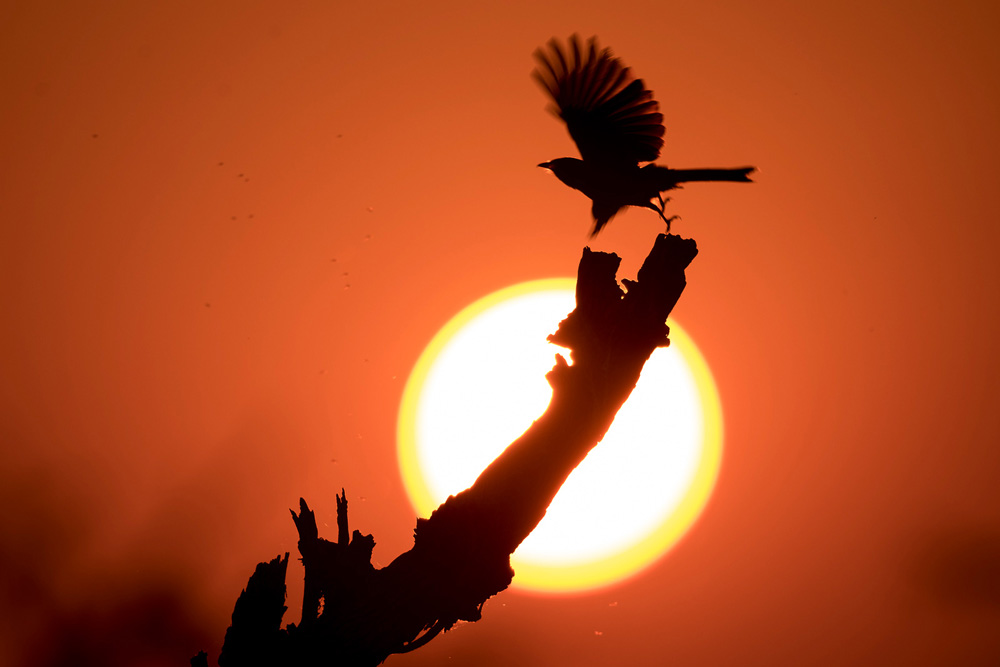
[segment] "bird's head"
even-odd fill
[[[586,181],[587,170],[583,161],[573,158],[567,158],[563,157],[540,163],[537,166],[547,169],[553,172],[559,180],[574,188],[581,189]]]

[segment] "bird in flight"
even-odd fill
[[[537,165],[552,171],[563,183],[582,192],[592,200],[593,237],[625,206],[638,206],[656,211],[670,230],[670,222],[678,216],[667,217],[663,209],[668,200],[662,194],[687,182],[702,181],[750,182],[754,167],[723,169],[673,169],[654,164],[639,165],[644,162],[651,163],[659,157],[665,132],[662,115],[652,93],[607,48],[599,50],[593,36],[583,48],[577,36],[573,34],[566,49],[554,38],[548,42],[548,52],[540,48],[534,54],[540,65],[531,73],[553,100],[551,110],[565,122],[582,158],[562,157]]]

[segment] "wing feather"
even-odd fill
[[[554,38],[549,41],[546,49],[538,49],[534,54],[540,65],[531,73],[554,102],[553,111],[563,119],[584,160],[611,165],[634,164],[656,160],[663,145],[664,126],[658,103],[640,79],[634,78],[627,67],[607,49],[599,49],[593,37],[582,50],[578,36],[572,35],[565,47]]]

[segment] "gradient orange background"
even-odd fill
[[[726,420],[725,454],[717,488],[698,524],[663,561],[617,587],[571,598],[505,592],[487,604],[482,622],[458,628],[388,665],[699,665],[994,664],[1000,654],[1000,497],[998,315],[1000,23],[995,2],[923,2],[505,3],[452,3],[6,3],[0,11],[0,289],[2,293],[0,428],[1,663],[82,664],[103,650],[102,664],[182,664],[201,647],[216,657],[236,597],[257,562],[296,548],[289,512],[302,494],[332,526],[335,489],[347,488],[353,528],[374,534],[382,566],[410,546],[414,518],[393,459],[395,420],[405,378],[435,331],[472,300],[518,281],[573,274],[589,227],[588,201],[533,165],[576,150],[530,78],[532,50],[552,36],[597,34],[656,91],[667,121],[664,163],[678,167],[758,165],[757,185],[691,185],[674,197],[675,231],[696,238],[701,249],[675,316],[696,340],[717,379]],[[660,228],[655,214],[634,210],[619,217],[592,245],[624,256],[622,276],[632,276]],[[289,621],[298,619],[301,568],[289,567]]]

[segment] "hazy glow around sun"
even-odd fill
[[[670,322],[672,346],[657,350],[646,364],[636,389],[621,410],[606,437],[568,478],[540,524],[512,556],[516,586],[543,591],[565,591],[606,585],[632,573],[654,560],[681,537],[707,500],[717,472],[721,450],[721,416],[712,378],[695,346],[674,322]],[[574,280],[554,279],[516,285],[482,298],[451,320],[429,344],[408,381],[399,417],[399,458],[406,488],[419,513],[426,516],[449,496],[470,486],[486,466],[543,413],[552,393],[544,377],[558,352],[568,357],[568,352],[545,341],[574,306]]]

